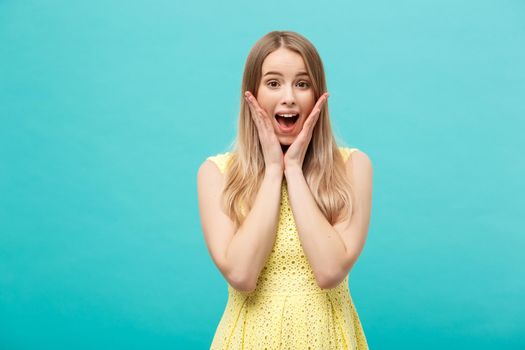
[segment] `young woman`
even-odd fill
[[[203,232],[210,256],[228,283],[228,302],[212,341],[211,349],[368,349],[366,338],[348,288],[348,274],[360,255],[366,240],[371,210],[372,182],[372,168],[370,158],[361,150],[337,145],[330,125],[324,69],[316,48],[304,37],[291,31],[273,31],[261,38],[250,51],[244,71],[237,139],[231,151],[211,156],[203,162],[198,171],[198,197]]]

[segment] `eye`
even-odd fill
[[[301,81],[297,84],[304,84],[300,87],[304,87],[306,88],[310,86],[311,85],[307,82],[305,81]]]
[[[276,85],[271,85],[274,84],[278,84],[278,82],[274,80],[270,81],[268,81],[267,84],[268,85],[272,87],[276,87]]]

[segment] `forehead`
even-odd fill
[[[284,73],[282,74],[290,73],[294,74],[298,72],[305,72],[306,68],[303,59],[300,54],[285,48],[280,48],[275,51],[271,53],[267,56],[263,62],[262,67],[262,73],[263,75],[270,71],[279,72]]]

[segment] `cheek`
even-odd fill
[[[262,91],[261,90],[256,98],[259,105],[262,108],[268,113],[271,114],[274,109],[275,105],[276,102],[272,98],[272,96]]]
[[[313,108],[315,104],[315,102],[313,90],[302,96],[302,103],[304,110],[308,112],[309,114]]]
[[[307,100],[309,101],[305,101],[304,108],[305,113],[306,111],[306,116],[309,116],[311,112],[312,111],[315,104],[313,100]]]

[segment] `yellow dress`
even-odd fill
[[[243,349],[263,350],[286,349],[340,349],[357,350],[368,349],[366,338],[351,297],[348,285],[348,276],[337,286],[331,289],[321,289],[317,284],[312,270],[302,248],[288,199],[286,183],[282,181],[280,211],[275,244],[257,281],[256,289],[251,292],[244,292],[234,289],[228,282],[228,300],[221,319],[217,327],[210,349],[228,349],[232,350]],[[217,164],[223,174],[226,169],[231,153],[227,152],[209,158]],[[356,148],[339,147],[345,161]]]

